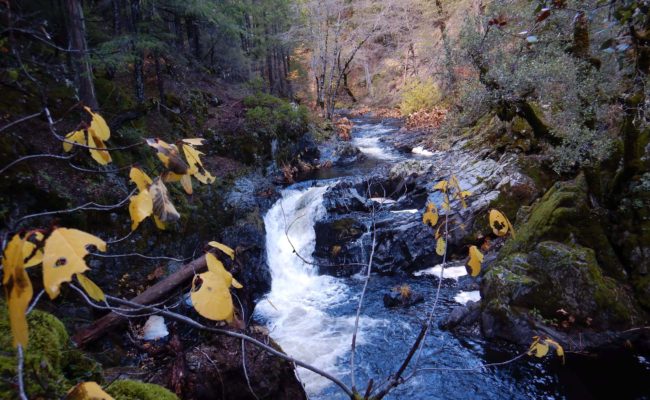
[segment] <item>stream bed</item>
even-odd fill
[[[282,192],[282,197],[265,215],[267,257],[272,277],[272,290],[256,307],[255,316],[268,327],[270,334],[288,354],[333,374],[350,386],[350,348],[357,306],[364,282],[363,276],[339,277],[320,275],[312,257],[316,241],[315,222],[327,216],[322,197],[330,186],[347,177],[356,176],[408,159],[428,157],[428,153],[410,154],[400,153],[381,141],[383,136],[393,134],[400,126],[356,118],[352,143],[367,157],[359,163],[344,167],[334,167],[322,176],[290,186]],[[437,327],[458,303],[480,298],[475,290],[465,290],[470,280],[461,268],[445,269],[439,298],[430,331],[417,361],[417,374],[411,366],[404,375],[408,379],[389,394],[388,399],[456,399],[599,398],[609,385],[608,376],[612,363],[623,365],[632,384],[618,383],[620,398],[648,398],[642,383],[650,371],[650,362],[642,357],[617,354],[614,360],[589,360],[564,367],[556,357],[537,360],[526,357],[510,364],[494,368],[480,369],[481,365],[509,360],[525,350],[506,344],[491,344],[478,339],[458,337]],[[361,315],[355,363],[355,378],[362,394],[371,378],[377,388],[398,369],[415,339],[433,304],[438,286],[440,271],[440,267],[413,274],[400,274],[389,276],[371,275]],[[300,367],[298,373],[311,399],[346,399],[346,395],[333,383]],[[382,296],[403,285],[407,285],[413,292],[424,296],[425,301],[408,308],[385,308]],[[369,231],[359,239],[359,246],[368,249]]]

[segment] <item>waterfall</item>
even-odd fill
[[[315,236],[314,223],[326,213],[322,203],[327,186],[298,190],[284,190],[280,200],[267,212],[265,219],[267,256],[272,278],[271,292],[256,307],[256,315],[266,322],[272,338],[278,342],[287,354],[331,373],[340,375],[343,371],[337,369],[337,360],[349,351],[354,322],[353,316],[335,317],[328,314],[326,310],[335,305],[349,300],[348,287],[339,279],[328,276],[319,276],[316,266],[310,264],[315,246]],[[310,371],[299,368],[299,374],[309,394],[316,394],[331,383]]]

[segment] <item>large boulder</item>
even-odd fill
[[[609,332],[622,332],[647,320],[648,314],[639,306],[642,301],[638,284],[635,298],[628,272],[623,266],[606,233],[607,223],[606,215],[589,196],[585,179],[581,174],[573,181],[556,183],[544,196],[525,213],[520,213],[515,237],[508,239],[494,263],[487,265],[481,284],[482,306],[482,329],[486,336],[506,339],[521,343],[530,341],[530,336],[551,331],[569,341],[578,339],[586,346],[598,347],[615,341],[618,337]]]
[[[641,321],[641,315],[628,288],[612,278],[603,275],[593,250],[577,245],[572,246],[552,241],[546,241],[537,244],[529,253],[514,253],[498,260],[483,277],[481,288],[481,296],[483,300],[483,330],[487,337],[498,337],[517,341],[521,340],[522,327],[516,327],[516,320],[527,319],[538,316],[547,321],[559,318],[558,312],[572,317],[573,327],[589,327],[601,330],[625,327]],[[530,332],[523,335],[524,342],[529,340],[533,328]]]
[[[296,376],[293,365],[253,345],[243,345],[241,340],[231,337],[221,336],[208,343],[204,343],[194,347],[185,353],[184,357],[188,373],[184,378],[186,383],[183,398],[190,400],[211,400],[217,398],[236,400],[300,400],[307,399],[304,390]],[[267,342],[272,346],[281,351],[280,347],[267,336],[259,333],[251,333],[255,338]],[[244,364],[242,354],[246,354]]]

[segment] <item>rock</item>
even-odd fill
[[[209,343],[204,343],[194,347],[184,355],[188,371],[183,398],[194,400],[211,400],[217,398],[233,400],[267,399],[284,400],[299,400],[306,399],[304,389],[297,379],[292,365],[252,345],[245,346],[247,376],[244,372],[242,361],[242,342],[238,339],[224,336],[220,336]],[[281,351],[280,347],[269,338],[256,333],[251,333],[254,337],[265,342],[270,341],[270,345]]]
[[[406,296],[405,296],[399,292],[393,292],[384,294],[383,299],[384,306],[387,308],[393,308],[397,307],[406,308],[419,303],[424,302],[424,296],[420,294],[416,294],[410,293]]]
[[[482,330],[488,338],[500,338],[520,343],[529,342],[531,335],[540,333],[539,326],[558,317],[558,309],[575,319],[574,329],[586,328],[604,330],[625,328],[642,321],[642,314],[626,286],[603,274],[593,250],[577,245],[569,245],[551,241],[538,243],[529,253],[513,253],[498,259],[485,274],[481,282],[482,312]],[[540,317],[542,321],[534,321],[532,317]]]
[[[359,148],[355,146],[348,142],[341,142],[337,144],[332,155],[333,159],[332,163],[338,165],[349,165],[364,160],[366,157],[360,150]]]
[[[264,225],[261,215],[261,211],[255,211],[248,214],[233,225],[224,229],[222,236],[222,242],[236,250],[237,255],[230,270],[238,281],[245,287],[239,295],[247,317],[251,315],[256,301],[269,291],[271,286],[271,275],[266,260],[266,242]]]
[[[565,243],[573,243],[596,250],[597,262],[607,275],[621,280],[627,275],[605,232],[602,215],[599,215],[600,210],[592,208],[587,191],[587,186],[584,176],[581,175],[572,181],[556,183],[533,207],[526,223],[517,227],[515,238],[507,241],[502,251],[503,256],[515,253],[528,251],[537,244],[545,240],[552,240]]]
[[[465,305],[458,306],[454,308],[440,325],[441,329],[454,330],[464,329],[467,330],[473,330],[477,328],[480,321],[481,311],[480,302],[474,302],[470,301]]]
[[[65,328],[62,322],[51,314],[34,309],[28,316],[29,332],[29,342],[24,354],[24,374],[25,390],[29,398],[57,399],[65,397],[68,390],[78,383],[84,381],[102,381],[101,366],[78,350],[73,347]],[[11,337],[6,303],[0,298],[0,348],[3,349],[0,355],[0,399],[17,399],[16,382],[16,360]]]
[[[120,380],[113,382],[106,388],[106,392],[112,396],[116,400],[178,400],[177,396],[168,390],[158,385],[154,384],[131,380]]]

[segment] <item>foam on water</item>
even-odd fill
[[[350,351],[350,340],[354,326],[354,316],[335,317],[328,314],[327,309],[347,300],[350,296],[348,288],[340,279],[328,276],[318,276],[316,267],[310,264],[315,246],[314,222],[324,215],[325,210],[322,204],[323,195],[328,187],[314,187],[302,191],[288,190],[283,192],[283,196],[268,212],[265,217],[267,257],[272,277],[272,288],[266,299],[259,302],[256,308],[257,315],[266,321],[271,335],[289,355],[336,375],[344,373],[337,366],[337,360]],[[326,379],[299,367],[299,374],[309,394],[316,394],[331,383]],[[372,321],[365,321],[367,326],[373,326]],[[363,331],[360,338],[363,343]]]

